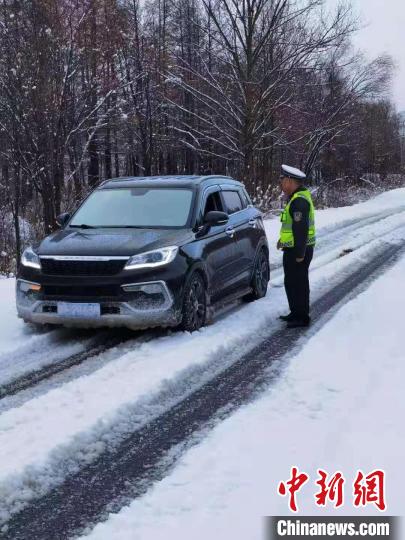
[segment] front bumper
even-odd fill
[[[16,299],[18,316],[26,321],[41,324],[53,324],[71,327],[91,328],[104,327],[127,327],[133,329],[141,329],[159,326],[175,326],[180,323],[181,314],[177,308],[172,294],[164,280],[129,283],[121,285],[122,293],[119,299],[98,297],[90,298],[59,298],[52,296],[44,296],[40,284],[22,279],[18,279],[16,283]],[[90,304],[99,305],[99,314],[83,315],[83,310],[78,310],[75,314],[75,304],[86,305]],[[66,315],[66,305],[71,306],[72,316]]]

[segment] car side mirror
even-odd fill
[[[204,217],[204,224],[209,226],[213,226],[224,225],[229,221],[229,217],[227,213],[220,211],[209,211]]]
[[[58,216],[57,215],[56,221],[57,225],[62,228],[66,225],[70,218],[70,213],[63,213]]]

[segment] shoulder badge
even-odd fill
[[[300,222],[302,219],[302,212],[293,212],[293,218],[295,222]]]

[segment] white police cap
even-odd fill
[[[282,168],[282,174],[287,177],[300,181],[306,180],[306,176],[304,172],[294,167],[293,167],[283,164],[281,168]]]

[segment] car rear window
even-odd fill
[[[243,206],[240,196],[238,191],[223,191],[222,193],[227,213],[232,214],[241,210],[242,210]]]
[[[157,188],[133,187],[129,188],[101,189],[93,192],[75,214],[69,225],[78,227],[84,225],[95,227],[120,227],[159,228],[184,227],[187,223],[190,216],[193,193],[192,189],[168,188]]]

